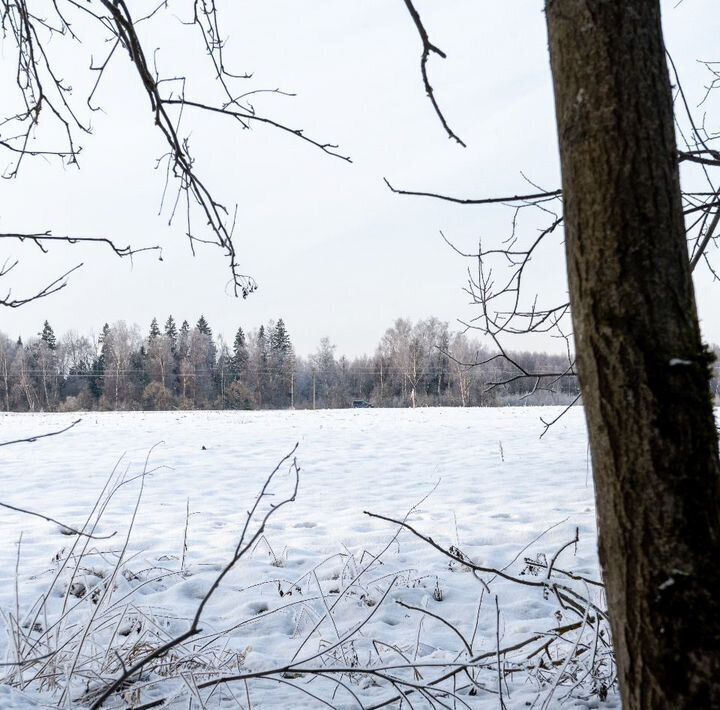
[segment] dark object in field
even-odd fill
[[[372,408],[375,406],[365,400],[353,400],[353,405],[352,403],[353,408]]]

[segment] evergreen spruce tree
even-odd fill
[[[178,336],[176,357],[181,360],[187,356],[189,351],[190,333],[190,327],[188,321],[184,320],[182,324]]]
[[[111,329],[108,323],[105,323],[102,329],[101,334],[98,341],[101,347],[101,356],[107,361],[107,352],[109,345],[109,337],[111,333]]]
[[[246,342],[245,335],[241,327],[239,327],[234,339],[233,348],[233,352],[230,363],[230,367],[233,380],[245,379],[248,366],[249,355]]]
[[[139,407],[145,387],[150,383],[151,379],[147,371],[147,353],[144,346],[141,346],[139,350],[135,350],[130,354],[129,363],[128,386],[129,384],[129,403],[134,408]]]
[[[165,334],[170,340],[171,348],[174,354],[177,347],[178,331],[175,321],[171,314],[166,321],[164,328]]]
[[[149,336],[149,340],[153,340],[159,337],[161,333],[157,319],[154,316],[151,322]]]
[[[270,336],[270,347],[274,355],[279,356],[287,356],[292,350],[292,345],[283,320],[281,317],[277,322]]]
[[[170,376],[167,385],[169,390],[176,394],[179,392],[179,385],[178,376],[180,370],[178,356],[178,339],[179,335],[176,323],[172,315],[169,315],[164,326],[164,333],[169,343],[171,356],[169,367],[169,372]]]
[[[201,315],[196,325],[199,332],[212,338],[212,331],[207,321],[204,317],[204,315]]]
[[[91,369],[91,375],[89,379],[89,389],[94,399],[98,400],[101,396],[103,392],[105,371],[107,360],[107,351],[108,345],[106,342],[110,333],[110,326],[105,322],[98,340],[100,347],[100,351],[93,361]]]
[[[56,349],[57,345],[56,338],[52,328],[46,319],[42,330],[38,335],[40,339],[30,346],[29,355],[31,363],[32,375],[36,387],[41,396],[42,408],[47,411],[51,411],[54,407],[58,393],[59,387]]]
[[[47,320],[45,319],[42,331],[38,334],[42,342],[44,342],[48,349],[53,351],[57,349],[57,344],[56,337],[52,328]]]
[[[290,393],[294,367],[294,355],[291,341],[283,320],[281,317],[272,329],[270,336],[270,351],[269,356],[271,401],[276,406],[286,406],[290,404]]]
[[[265,327],[261,325],[258,331],[257,336],[257,345],[259,356],[259,360],[266,365],[267,364],[268,352],[267,336],[266,335]]]
[[[176,371],[178,376],[177,381],[177,394],[185,399],[188,395],[188,388],[190,384],[190,380],[188,376],[189,369],[190,335],[190,327],[187,320],[183,320],[178,335],[176,348],[174,354]]]
[[[265,328],[261,324],[256,337],[256,360],[255,364],[256,374],[256,393],[257,401],[261,406],[267,402],[268,396],[269,372],[268,343]]]

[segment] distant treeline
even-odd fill
[[[531,352],[513,353],[512,360],[528,372],[548,374],[541,379],[520,377],[518,368],[502,356],[472,368],[471,363],[487,360],[494,354],[463,333],[451,332],[448,324],[432,317],[415,323],[399,318],[384,334],[373,355],[354,358],[338,357],[329,339],[322,339],[315,353],[305,358],[297,356],[282,318],[247,333],[239,327],[231,345],[214,336],[208,321],[202,316],[193,327],[186,320],[179,326],[171,315],[161,327],[155,318],[144,337],[137,326],[120,321],[112,325],[105,324],[97,338],[90,338],[70,331],[58,339],[47,320],[37,337],[25,342],[0,333],[0,407],[9,411],[220,409],[347,408],[358,400],[385,407],[430,406],[492,406],[523,403],[545,404],[571,402],[579,390],[575,376],[557,376],[568,368],[567,357]]]

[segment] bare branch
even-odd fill
[[[427,64],[430,54],[433,53],[444,59],[447,55],[440,49],[430,41],[428,34],[423,24],[419,14],[413,4],[412,0],[404,0],[406,6],[414,22],[422,43],[422,51],[420,63],[421,74],[426,93],[431,102],[436,114],[449,137],[460,145],[466,148],[466,145],[450,127],[441,110],[435,97],[433,88],[429,80],[427,69]]]
[[[84,263],[80,263],[67,271],[59,277],[32,295],[28,297],[16,299],[11,299],[11,291],[9,290],[4,298],[0,298],[0,306],[4,306],[10,308],[18,308],[29,303],[54,294],[60,291],[66,287],[68,283],[67,278],[70,274],[82,267]],[[9,272],[5,269],[0,275],[1,276]],[[16,261],[13,266],[18,263]]]
[[[261,536],[269,519],[283,506],[295,500],[299,483],[299,470],[294,455],[298,447],[297,442],[292,450],[283,457],[267,478],[251,509],[247,514],[245,524],[233,556],[217,576],[199,604],[189,628],[185,632],[161,645],[129,667],[114,681],[107,686],[92,705],[92,710],[96,710],[102,707],[108,698],[151,661],[164,655],[173,648],[201,632],[200,622],[203,611],[224,578],[255,544]],[[270,505],[253,534],[248,538],[249,528],[261,503],[268,494],[268,489],[278,471],[291,458],[290,470],[293,475],[293,485],[292,492],[278,503]]]
[[[498,197],[480,198],[460,198],[431,192],[421,191],[413,191],[400,189],[393,187],[387,178],[382,178],[392,192],[402,195],[426,197],[452,202],[457,204],[472,205],[495,204],[510,204],[518,202],[523,202],[551,200],[558,198],[562,195],[562,189],[527,194]]]
[[[40,518],[57,525],[65,532],[95,540],[104,540],[109,539],[116,535],[116,531],[108,535],[96,535],[84,532],[57,520],[44,514],[22,508],[0,501],[0,507],[1,507],[28,515]]]
[[[33,443],[40,439],[59,435],[68,431],[73,428],[83,420],[79,418],[66,427],[60,430],[48,433],[10,441],[0,442],[0,447],[7,446],[19,443]]]
[[[136,254],[151,251],[159,251],[159,260],[162,261],[162,247],[158,245],[154,246],[135,248],[129,245],[124,247],[117,246],[113,241],[105,237],[79,237],[60,235],[53,235],[51,231],[47,231],[36,233],[0,233],[0,239],[10,239],[17,240],[21,242],[30,241],[37,245],[43,253],[47,253],[46,242],[62,242],[73,245],[86,243],[97,244],[105,244],[111,248],[118,257],[131,257]]]

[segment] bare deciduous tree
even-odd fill
[[[671,89],[662,34],[659,2],[649,0],[627,3],[553,1],[548,3],[547,13],[561,155],[569,283],[578,362],[593,457],[600,535],[600,552],[605,575],[624,704],[627,709],[719,707],[720,703],[720,569],[720,467],[717,436],[709,390],[709,354],[702,345],[694,297],[680,189]]]
[[[391,188],[398,193],[433,197],[463,204],[507,204],[514,210],[510,243],[477,250],[477,276],[470,275],[469,293],[482,310],[476,325],[499,346],[501,356],[518,367],[517,377],[538,377],[511,358],[499,340],[503,336],[554,330],[569,341],[567,322],[572,309],[575,349],[588,425],[596,488],[601,552],[624,705],[628,710],[663,707],[691,708],[720,706],[720,602],[718,598],[720,543],[720,468],[717,437],[709,389],[711,356],[701,343],[691,273],[702,261],[715,273],[709,257],[720,218],[720,186],[709,171],[720,166],[720,153],[712,147],[713,136],[692,115],[674,66],[669,59],[677,86],[675,109],[661,24],[659,1],[547,0],[546,7],[562,169],[562,190],[537,188],[533,193],[497,198],[471,199]],[[523,277],[537,249],[557,233],[565,236],[570,292],[569,301],[540,307],[535,298],[523,303]],[[516,233],[518,213],[528,208],[547,213],[548,226],[522,243]],[[679,162],[701,166],[707,190],[680,194]],[[496,259],[510,268],[510,277],[497,282],[488,263]],[[710,64],[710,91],[720,84],[716,65]],[[568,369],[557,378],[574,372],[574,356],[568,347]],[[676,147],[675,120],[685,148]],[[423,24],[413,9],[416,26]]]

